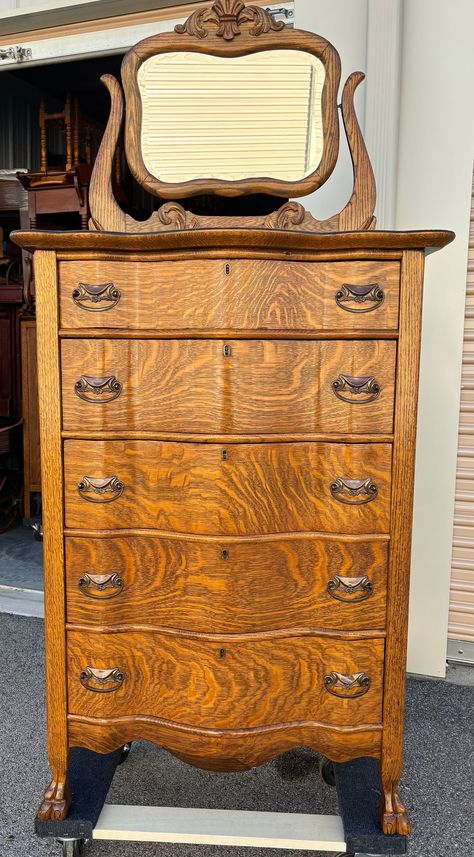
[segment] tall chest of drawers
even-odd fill
[[[382,791],[381,824],[385,833],[408,833],[409,823],[397,790],[402,767],[404,683],[424,253],[452,240],[452,232],[374,232],[375,182],[353,107],[354,92],[363,75],[354,72],[343,87],[341,111],[354,166],[354,192],[340,214],[320,222],[293,201],[266,215],[238,216],[195,216],[175,201],[197,193],[303,195],[320,186],[332,172],[337,159],[339,56],[327,39],[299,31],[285,31],[260,7],[247,7],[239,0],[218,0],[212,7],[197,11],[171,35],[153,36],[133,48],[123,61],[126,157],[134,177],[147,190],[168,200],[143,224],[120,210],[111,191],[111,175],[124,109],[123,91],[114,77],[103,78],[113,103],[90,186],[90,233],[16,233],[17,243],[35,252],[44,524],[48,747],[52,776],[38,818],[65,818],[72,800],[67,774],[69,748],[81,746],[104,754],[138,738],[150,739],[190,764],[213,770],[236,771],[256,766],[296,746],[310,747],[337,762],[367,755],[380,760]],[[291,146],[268,150],[268,178],[256,179],[264,156],[255,142],[264,129],[272,140],[291,129]],[[180,149],[180,135],[195,140],[193,168],[187,145]],[[216,117],[232,84],[225,124]],[[285,87],[277,88],[285,64]]]
[[[380,758],[384,788],[391,796],[400,775],[411,512],[424,245],[441,241],[440,233],[368,236],[355,251],[353,237],[287,236],[285,251],[270,249],[265,231],[230,236],[228,249],[198,250],[186,233],[128,238],[132,251],[106,251],[107,239],[98,233],[82,236],[79,250],[70,250],[70,236],[49,236],[56,248],[36,251],[40,397],[43,456],[50,761],[64,772],[69,746],[85,746],[103,753],[139,737],[153,740],[192,764],[220,771],[252,767],[296,745],[310,746],[337,761],[368,754]],[[42,807],[49,816],[65,797],[55,794]],[[407,823],[400,805],[391,822],[402,832]]]

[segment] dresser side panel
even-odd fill
[[[402,259],[399,327],[400,333],[397,368],[395,408],[395,432],[393,448],[391,501],[391,540],[390,544],[387,607],[387,628],[384,687],[384,724],[382,746],[382,776],[384,783],[398,784],[402,768],[405,688],[412,524],[419,368],[424,264],[424,254],[419,251],[406,251]]]
[[[66,660],[64,555],[63,532],[63,478],[61,434],[60,362],[59,357],[57,271],[56,254],[51,251],[38,251],[35,255],[39,406],[41,453],[41,473],[43,492],[43,512],[44,534],[43,539],[44,567],[47,721],[49,758],[54,777],[56,768],[67,772],[67,683]]]

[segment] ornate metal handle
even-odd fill
[[[83,283],[79,283],[72,293],[72,299],[74,303],[82,309],[93,312],[101,312],[109,310],[116,306],[121,297],[121,293],[112,282],[96,285]]]
[[[115,597],[123,591],[124,587],[124,582],[118,573],[114,572],[109,574],[93,574],[86,571],[79,580],[79,589],[85,596],[100,600],[107,600]],[[107,590],[113,590],[108,594]],[[107,594],[99,594],[104,592]]]
[[[366,313],[377,309],[383,302],[385,298],[385,293],[378,283],[373,283],[365,285],[357,285],[344,283],[335,295],[336,302],[339,307],[351,313]]]
[[[370,502],[376,498],[378,494],[378,487],[370,477],[359,480],[354,480],[341,477],[337,477],[330,485],[330,490],[333,497],[340,502],[350,505],[361,505]],[[352,499],[352,498],[362,497],[362,499]]]
[[[102,404],[113,401],[121,394],[123,387],[120,381],[114,376],[93,377],[93,376],[84,375],[74,384],[74,389],[77,396],[86,402]]]
[[[125,674],[117,667],[110,669],[98,669],[88,666],[80,674],[80,682],[87,690],[98,693],[108,693],[113,692],[119,689],[125,679]]]
[[[339,698],[348,699],[353,699],[361,696],[368,692],[370,685],[370,677],[364,672],[345,675],[337,672],[332,672],[324,677],[324,685],[326,690],[333,695]]]
[[[365,404],[375,401],[380,395],[381,388],[374,376],[365,376],[355,377],[341,374],[332,383],[332,388],[335,395],[342,401],[352,404]],[[351,394],[357,398],[352,398],[343,393]]]
[[[84,476],[77,486],[78,492],[83,499],[93,503],[106,503],[115,501],[122,495],[125,487],[123,482],[120,481],[117,476],[113,476],[104,478],[99,478]]]
[[[358,603],[370,597],[373,593],[373,584],[367,576],[353,577],[343,577],[335,574],[328,582],[327,587],[327,591],[333,598],[343,602],[352,603]],[[344,597],[353,595],[355,592],[357,597]]]

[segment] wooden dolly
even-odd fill
[[[340,815],[322,815],[182,808],[175,807],[118,806],[105,803],[116,768],[129,756],[130,744],[104,756],[82,748],[72,748],[70,755],[70,779],[73,795],[73,802],[67,818],[62,821],[36,821],[36,832],[39,837],[55,837],[63,845],[63,857],[80,857],[87,840],[108,840],[198,844],[336,852],[341,857],[353,857],[357,855],[393,855],[406,854],[406,836],[386,836],[381,831],[378,820],[381,789],[377,760],[366,758],[334,765],[326,760],[321,767],[322,775],[326,782],[334,782],[337,790]]]

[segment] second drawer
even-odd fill
[[[62,359],[63,422],[65,430],[106,431],[150,431],[174,433],[244,434],[377,433],[392,433],[396,344],[392,341],[155,340],[90,340],[62,340]]]

